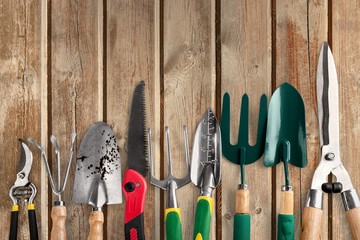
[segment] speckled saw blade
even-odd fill
[[[85,134],[80,146],[77,157],[76,170],[73,196],[72,200],[76,203],[85,203],[93,205],[95,207],[101,207],[105,204],[119,204],[122,202],[121,185],[121,171],[120,156],[117,141],[115,135],[110,126],[103,122],[97,122],[91,126]]]
[[[140,173],[145,177],[148,171],[147,156],[146,120],[145,107],[145,98],[144,91],[145,85],[142,80],[136,87],[134,93],[132,101],[130,116],[128,135],[128,167]]]

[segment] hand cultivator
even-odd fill
[[[261,157],[264,151],[266,126],[267,108],[267,98],[263,94],[260,100],[259,118],[258,122],[257,141],[254,146],[250,146],[248,142],[248,115],[249,109],[248,97],[245,93],[242,98],[242,101],[238,141],[236,145],[232,145],[230,142],[230,97],[228,93],[225,93],[223,99],[222,118],[221,123],[223,154],[228,160],[236,164],[240,165],[241,177],[241,182],[238,187],[236,195],[236,213],[234,217],[234,239],[250,239],[250,224],[249,193],[248,186],[245,181],[245,165],[253,163]]]
[[[170,141],[169,128],[165,127],[166,140],[167,144],[167,155],[168,171],[168,175],[164,180],[159,180],[154,177],[153,160],[151,140],[151,129],[148,130],[149,155],[151,167],[151,174],[150,183],[168,192],[167,207],[165,211],[166,233],[166,239],[171,240],[181,240],[182,238],[181,216],[176,195],[176,190],[184,186],[190,182],[190,170],[189,153],[188,138],[187,129],[184,125],[185,151],[186,160],[187,168],[187,175],[183,178],[179,179],[173,176],[172,169],[172,163],[170,145]]]

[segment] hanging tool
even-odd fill
[[[346,213],[353,239],[360,239],[360,201],[357,193],[353,186],[348,173],[342,163],[340,156],[339,117],[338,83],[335,64],[332,54],[327,42],[322,45],[317,68],[317,95],[318,115],[321,151],[321,157],[320,162],[314,173],[311,188],[308,192],[303,213],[301,233],[301,239],[320,239],[322,211],[323,204],[323,193],[341,193],[342,199]],[[336,178],[336,182],[328,182],[328,176],[330,173]]]
[[[32,137],[27,140],[38,148],[44,161],[48,175],[49,180],[53,193],[57,196],[57,200],[54,201],[51,213],[52,222],[53,222],[51,233],[51,240],[66,240],[66,232],[65,223],[67,214],[66,210],[65,203],[62,199],[61,195],[65,189],[73,156],[75,138],[76,140],[76,134],[72,132],[71,139],[71,146],[69,156],[62,183],[60,178],[61,174],[60,169],[60,149],[58,145],[57,139],[52,135],[50,136],[50,140],[55,150],[56,179],[56,186],[49,166],[48,159],[44,150]]]
[[[31,170],[33,159],[32,153],[26,143],[21,139],[19,140],[21,147],[21,154],[19,162],[17,171],[18,171],[16,180],[14,184],[9,191],[9,196],[13,202],[11,216],[10,234],[9,237],[10,240],[17,240],[18,216],[19,206],[18,204],[20,199],[25,199],[25,202],[27,202],[28,214],[30,236],[30,240],[38,240],[38,234],[34,201],[37,191],[36,187],[28,178]]]
[[[193,239],[198,240],[208,240],[210,232],[210,225],[213,208],[213,204],[212,193],[221,180],[221,134],[219,125],[215,116],[211,109],[208,109],[203,116],[199,123],[195,134],[192,154],[191,171],[191,180],[200,190],[200,197],[198,197],[195,218]]]
[[[184,186],[190,182],[190,171],[188,139],[187,129],[184,125],[185,150],[185,154],[187,166],[187,174],[184,178],[180,179],[173,176],[172,171],[172,163],[170,147],[170,143],[169,128],[165,127],[166,140],[167,144],[168,176],[163,180],[159,180],[154,177],[153,161],[151,141],[151,129],[148,130],[149,155],[151,167],[151,174],[150,183],[168,192],[167,207],[165,211],[166,233],[166,240],[181,240],[182,238],[181,216],[176,195],[176,190]]]
[[[103,230],[104,216],[102,211],[103,205],[116,204],[122,203],[121,184],[121,166],[119,150],[115,134],[109,125],[103,122],[96,122],[88,129],[83,138],[80,145],[77,156],[76,168],[73,195],[72,201],[75,203],[88,204],[92,205],[92,211],[89,218],[90,232],[87,240],[103,240]]]
[[[290,181],[290,176],[288,167],[289,163],[297,167],[304,168],[307,164],[306,132],[305,117],[305,110],[303,101],[298,91],[288,83],[282,83],[273,94],[269,104],[268,121],[267,126],[264,159],[264,164],[267,168],[275,166],[282,161],[284,163],[285,183],[281,188],[280,199],[280,212],[278,216],[278,221],[277,240],[289,240],[294,239],[294,195]]]
[[[227,159],[233,163],[240,165],[241,178],[236,195],[236,213],[234,216],[234,227],[233,240],[250,240],[250,196],[248,186],[245,181],[245,165],[253,163],[261,157],[264,151],[266,126],[267,108],[267,100],[266,95],[262,95],[260,101],[259,117],[258,121],[257,140],[256,144],[252,146],[249,145],[248,121],[249,107],[249,100],[247,94],[244,94],[242,98],[241,109],[240,123],[238,137],[238,141],[236,145],[232,145],[230,142],[230,94],[224,93],[223,102],[221,126],[222,147],[223,154]]]
[[[148,172],[147,153],[146,125],[145,96],[144,92],[145,88],[145,84],[142,80],[135,88],[132,101],[129,124],[128,135],[128,161],[127,161],[129,169],[125,173],[124,182],[122,187],[126,202],[124,221],[125,225],[125,236],[126,240],[145,240],[144,227],[144,207],[147,188],[147,183],[145,178]]]

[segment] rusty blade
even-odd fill
[[[72,202],[90,204],[94,207],[101,207],[105,204],[119,204],[122,202],[121,185],[121,173],[120,156],[116,137],[110,126],[103,122],[96,122],[86,132],[80,145],[77,157],[75,179]]]

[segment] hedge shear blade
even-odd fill
[[[332,54],[328,46],[327,41],[322,46],[318,63],[317,74],[317,90],[318,116],[320,136],[321,154],[320,162],[314,174],[311,186],[306,201],[306,205],[303,213],[301,239],[320,239],[320,228],[318,227],[321,222],[323,195],[325,193],[341,193],[342,199],[352,234],[354,239],[360,239],[360,201],[357,193],[353,186],[349,175],[341,161],[340,152],[339,129],[338,83],[335,64]],[[327,178],[330,173],[336,177],[336,182],[328,182]]]
[[[38,235],[36,219],[35,208],[33,202],[37,192],[35,185],[29,181],[28,177],[31,170],[33,159],[32,153],[27,145],[23,140],[19,139],[21,146],[21,154],[20,159],[18,164],[17,175],[16,181],[9,191],[9,195],[13,202],[11,216],[10,234],[9,237],[10,240],[16,240],[17,238],[18,213],[19,209],[18,200],[23,198],[27,202],[29,222],[30,238],[32,240],[38,240]]]

